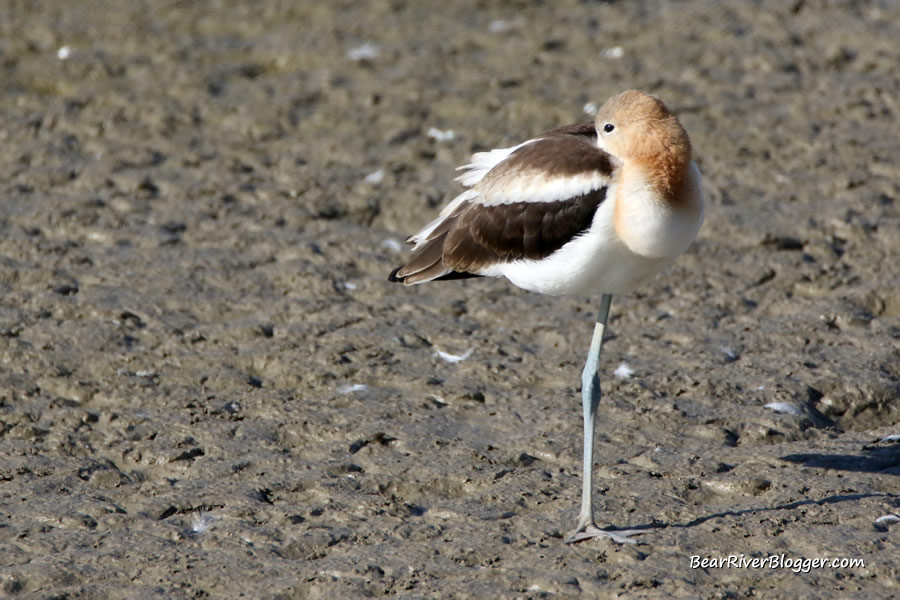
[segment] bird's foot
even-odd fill
[[[598,537],[606,537],[619,544],[637,544],[639,542],[630,536],[646,533],[644,530],[627,530],[607,531],[599,528],[595,525],[590,524],[579,526],[565,541],[566,544],[571,544]]]

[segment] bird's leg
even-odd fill
[[[640,533],[640,531],[619,531],[615,532],[605,531],[596,526],[593,515],[592,492],[593,449],[595,419],[601,395],[598,367],[600,352],[612,297],[610,294],[603,294],[590,348],[582,375],[582,396],[584,417],[583,466],[583,479],[582,502],[577,526],[574,532],[567,538],[566,543],[572,543],[595,537],[607,537],[619,543],[637,543],[629,535]]]

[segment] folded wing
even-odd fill
[[[433,280],[478,276],[491,266],[504,262],[545,258],[590,228],[598,206],[604,201],[613,169],[610,156],[596,146],[596,132],[592,122],[556,129],[516,147],[475,155],[461,179],[472,187],[461,194],[431,223],[407,241],[414,244],[414,252],[408,263],[391,273],[390,280],[411,284]]]

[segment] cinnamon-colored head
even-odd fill
[[[691,145],[688,135],[676,117],[658,98],[637,90],[628,90],[609,99],[599,110],[596,117],[599,147],[622,161],[626,168],[630,165],[643,169],[664,187],[663,193],[675,191],[670,187],[680,185],[691,159]]]

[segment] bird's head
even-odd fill
[[[691,160],[691,145],[688,135],[674,114],[658,98],[637,90],[628,90],[609,99],[598,111],[595,122],[598,135],[598,146],[627,165],[629,163],[654,169],[659,166],[684,170]]]

